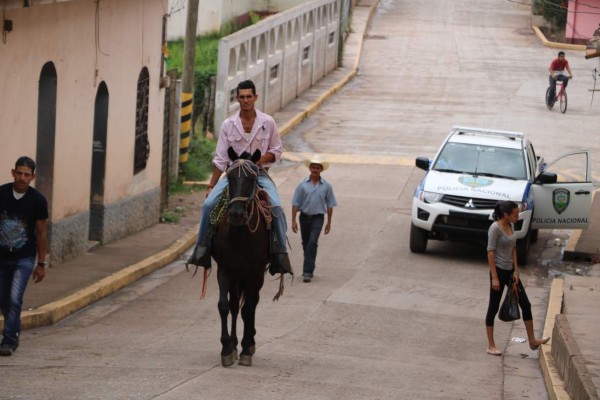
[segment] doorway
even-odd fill
[[[55,67],[52,62],[47,62],[42,68],[39,79],[38,94],[37,135],[36,154],[35,158],[36,164],[36,177],[35,186],[37,190],[44,194],[48,202],[48,208],[50,219],[52,215],[53,180],[55,149],[56,119],[57,97],[57,75]]]
[[[89,240],[95,242],[102,242],[104,227],[104,195],[106,164],[106,149],[109,99],[109,95],[107,86],[105,82],[101,82],[98,88],[95,100],[92,158],[90,198],[90,209]]]

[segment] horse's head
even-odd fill
[[[247,151],[238,156],[230,146],[228,153],[232,163],[227,170],[227,174],[229,187],[229,219],[230,223],[237,226],[241,226],[247,224],[248,220],[248,202],[253,199],[256,191],[259,170],[255,163],[260,159],[261,155],[260,150],[256,150],[251,156]]]

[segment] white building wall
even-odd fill
[[[41,69],[48,62],[53,62],[57,75],[57,88],[55,149],[50,221],[55,227],[55,238],[59,237],[60,224],[70,218],[78,219],[78,227],[71,227],[70,239],[79,242],[70,249],[61,249],[57,239],[51,244],[59,259],[82,250],[87,238],[86,214],[89,213],[95,100],[99,84],[104,81],[108,87],[109,102],[104,202],[107,208],[160,189],[163,125],[164,91],[158,87],[162,60],[162,19],[167,9],[167,0],[102,0],[97,7],[94,1],[75,0],[24,8],[6,10],[4,17],[13,21],[13,31],[8,34],[5,43],[0,41],[0,111],[0,182],[11,181],[10,170],[18,156],[27,155],[36,159],[38,87]],[[150,144],[150,156],[146,169],[134,176],[133,169],[138,75],[143,67],[148,68],[150,77],[148,136]],[[112,239],[143,227],[147,222],[132,222],[129,227],[123,218],[121,225],[114,223]]]

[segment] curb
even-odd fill
[[[130,284],[176,260],[182,254],[196,241],[197,233],[197,229],[188,232],[165,249],[158,253],[108,276],[89,286],[66,297],[42,306],[35,311],[24,311],[21,316],[22,329],[28,329],[51,325],[95,302],[112,294]]]
[[[559,374],[557,365],[552,355],[552,343],[554,339],[553,337],[550,342],[541,346],[539,360],[549,398],[552,400],[570,400],[571,398],[564,387],[564,382]],[[555,278],[552,282],[548,304],[547,313],[542,337],[552,336],[555,324],[556,315],[561,314],[564,291],[564,278]]]
[[[320,96],[320,97],[307,107],[305,111],[297,113],[293,118],[279,129],[280,136],[283,137],[307,118],[319,109],[320,106],[331,96],[337,92],[342,88],[357,75],[357,69],[351,71],[347,74],[330,89]]]
[[[587,46],[583,45],[579,45],[563,43],[555,42],[548,41],[546,37],[538,27],[534,25],[532,29],[536,35],[541,41],[544,46],[557,49],[571,50],[580,51],[585,51]]]

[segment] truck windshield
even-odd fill
[[[505,148],[463,143],[455,143],[447,142],[437,158],[433,166],[432,170],[471,174],[476,175],[486,175],[521,180],[527,179],[524,155],[522,151],[518,149]]]

